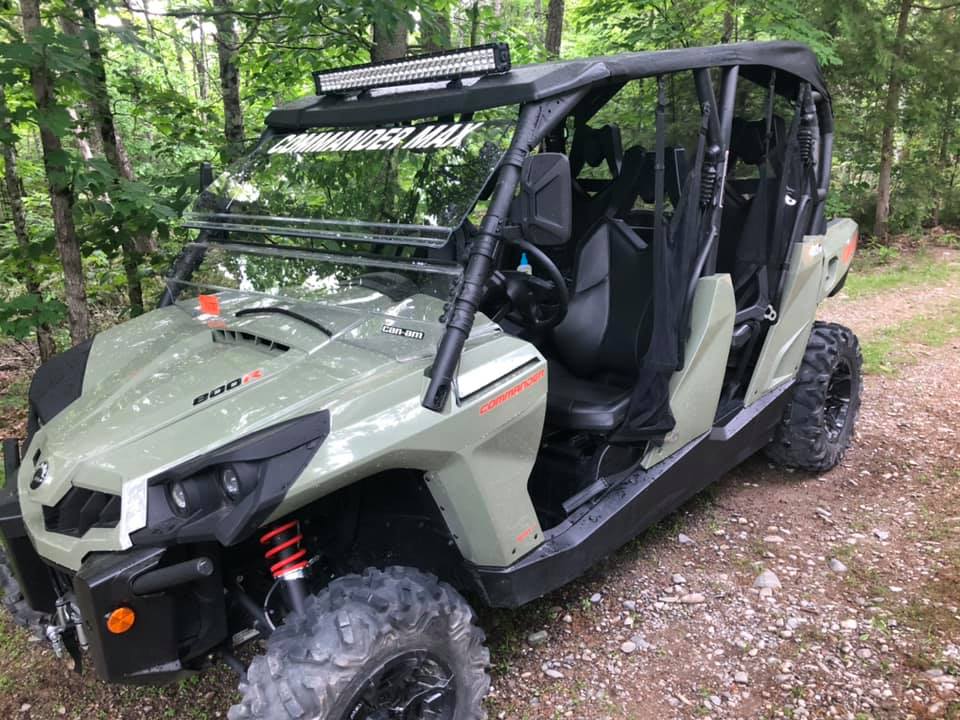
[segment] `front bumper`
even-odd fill
[[[218,546],[214,543],[176,546],[172,548],[138,548],[123,552],[95,553],[88,556],[75,574],[49,564],[38,555],[27,533],[16,492],[4,489],[0,494],[0,536],[6,548],[8,562],[18,581],[25,599],[32,608],[53,616],[60,595],[68,595],[79,609],[93,664],[100,678],[113,683],[152,684],[172,681],[190,672],[193,662],[227,639],[228,629]],[[203,576],[175,584],[167,589],[139,593],[133,588],[137,580],[152,572],[201,556],[210,559]],[[120,635],[111,634],[105,625],[109,613],[121,606],[129,607],[137,616],[132,629]],[[13,443],[4,443],[5,466],[8,473],[18,464]]]
[[[176,679],[191,671],[191,662],[222,643],[227,638],[227,618],[219,560],[215,558],[210,576],[159,592],[139,595],[133,588],[135,580],[182,557],[170,558],[172,552],[159,548],[144,548],[123,552],[102,554],[88,559],[74,578],[73,589],[89,643],[89,653],[99,676],[108,682],[138,684],[165,683]],[[136,621],[131,629],[119,636],[107,630],[107,618],[110,612],[121,606],[130,608],[136,614]],[[211,557],[214,547],[192,549]],[[181,553],[188,548],[178,548]]]

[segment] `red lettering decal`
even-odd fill
[[[542,369],[533,375],[520,382],[484,404],[480,407],[479,414],[483,415],[495,409],[504,403],[512,399],[545,377],[546,371]]]
[[[529,537],[533,531],[533,527],[529,527],[521,533],[516,537],[516,542],[521,543]]]

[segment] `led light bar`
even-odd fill
[[[313,75],[318,95],[360,92],[375,88],[438,81],[453,81],[468,77],[505,73],[512,67],[507,43],[492,43],[458,50],[444,51],[400,59],[360,65],[329,71],[315,71]]]

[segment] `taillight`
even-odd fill
[[[859,239],[859,230],[857,229],[853,234],[843,251],[842,255],[842,259],[845,264],[849,264],[856,250]]]

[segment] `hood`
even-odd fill
[[[124,481],[154,474],[269,425],[303,413],[344,392],[361,392],[354,386],[367,383],[374,387],[395,374],[420,371],[431,359],[443,327],[435,320],[442,313],[442,301],[420,294],[395,304],[376,292],[360,289],[351,297],[339,298],[336,305],[293,301],[237,292],[186,301],[141,316],[98,335],[90,348],[80,396],[36,433],[21,473],[21,488],[42,461],[51,480],[30,491],[31,499],[49,506],[59,501],[71,485],[117,494]],[[481,334],[494,326],[480,322],[474,332]]]

